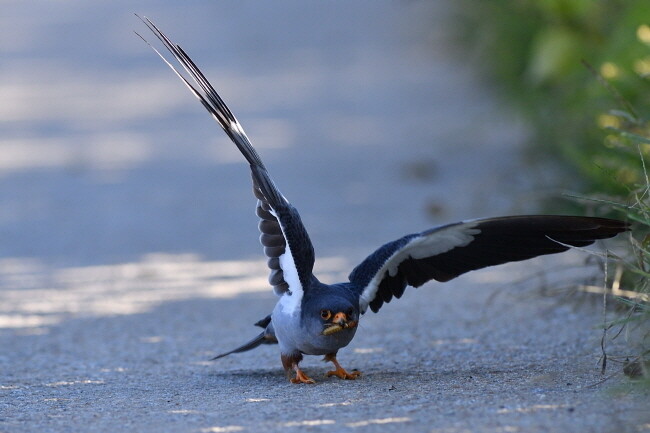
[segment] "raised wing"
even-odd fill
[[[532,216],[514,216],[475,220],[437,227],[421,233],[409,235],[380,247],[351,272],[349,279],[358,290],[361,311],[365,312],[368,307],[374,312],[378,311],[384,303],[402,296],[407,285],[418,287],[432,279],[442,282],[446,282],[466,272],[490,266],[527,259],[541,255],[559,253],[567,250],[572,246],[580,247],[588,245],[599,239],[610,238],[628,229],[628,224],[621,221],[602,218],[536,215]]]
[[[197,88],[153,46],[138,34],[163,60],[176,74],[199,100],[238,148],[250,165],[253,181],[254,194],[258,199],[257,214],[261,219],[259,226],[261,232],[260,241],[268,258],[268,264],[271,271],[269,280],[277,294],[291,293],[296,295],[294,299],[299,301],[312,276],[314,261],[313,247],[297,211],[286,199],[275,186],[258,154],[240,124],[210,83],[200,70],[180,46],[173,42],[146,17],[142,20],[164,45],[195,83]]]

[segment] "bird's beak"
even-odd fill
[[[347,315],[343,312],[339,312],[335,314],[333,320],[332,318],[332,323],[343,326],[347,325],[348,321]]]
[[[332,320],[332,324],[325,329],[322,334],[325,335],[329,335],[340,331],[347,328],[353,328],[357,326],[357,322],[349,319],[345,313],[341,312],[335,314]]]

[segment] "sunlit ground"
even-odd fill
[[[5,259],[0,261],[0,328],[20,328],[29,333],[47,332],[47,326],[56,325],[67,318],[94,317],[141,313],[149,311],[167,302],[192,299],[231,298],[241,294],[271,290],[267,281],[268,271],[265,260],[209,262],[194,256],[149,255],[139,262],[114,265],[73,268],[51,269],[35,260],[23,259]],[[327,279],[344,279],[341,270],[348,266],[342,258],[324,258],[319,260],[320,273]]]
[[[233,298],[243,294],[260,292],[266,294],[272,291],[267,280],[269,272],[265,260],[207,261],[196,255],[149,254],[136,262],[108,265],[54,268],[36,259],[18,258],[7,258],[0,260],[0,329],[14,329],[19,333],[47,333],[50,326],[58,325],[67,319],[137,314],[148,312],[166,303],[185,300]],[[514,294],[518,288],[533,288],[554,290],[587,281],[598,283],[593,277],[599,273],[598,261],[586,261],[585,252],[566,253],[564,260],[538,260],[527,266],[512,265],[484,270],[464,276],[461,284],[484,286],[488,292],[502,286],[504,293]],[[353,264],[341,257],[318,258],[316,270],[319,279],[329,283],[346,281]],[[451,341],[443,339],[432,340],[432,345],[459,344],[475,344],[477,340],[469,338]],[[356,348],[355,352],[361,354],[381,351],[381,348]],[[434,281],[423,290],[436,290]],[[551,274],[545,267],[552,263],[554,270]]]

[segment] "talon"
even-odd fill
[[[301,353],[296,353],[289,355],[281,354],[281,360],[287,374],[289,376],[292,369],[296,374],[295,378],[289,378],[290,382],[294,384],[315,384],[316,382],[305,374],[299,367],[298,364],[303,358]]]
[[[335,367],[335,370],[329,371],[326,373],[328,377],[335,376],[341,379],[350,380],[354,380],[361,375],[361,372],[357,370],[353,370],[351,373],[346,371],[338,362],[336,358],[336,353],[332,354],[325,355],[324,361],[328,361],[333,363]]]
[[[298,369],[296,369],[296,377],[290,379],[290,382],[294,384],[302,384],[300,383],[309,384],[315,384],[316,382],[305,374],[302,370]]]
[[[350,373],[348,372],[344,369],[340,367],[335,370],[326,372],[328,377],[332,376],[336,376],[341,379],[350,380],[354,380],[361,375],[361,371],[354,370]]]

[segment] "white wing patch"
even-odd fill
[[[303,289],[299,279],[298,274],[292,254],[288,242],[285,248],[285,253],[279,256],[280,266],[282,268],[284,280],[289,286],[289,291],[283,294],[279,302],[282,307],[283,313],[292,314],[299,312],[302,298],[303,296]]]
[[[462,247],[467,245],[473,241],[475,235],[479,234],[481,230],[474,228],[479,222],[470,222],[437,230],[429,234],[417,237],[413,239],[403,247],[399,249],[386,261],[363,291],[359,300],[360,308],[362,312],[366,311],[370,302],[374,299],[380,283],[387,271],[391,278],[397,274],[399,266],[402,262],[410,257],[414,259],[421,259],[441,254],[458,247]]]
[[[277,220],[285,240],[285,252],[278,257],[284,280],[289,285],[289,291],[284,293],[281,297],[279,303],[284,314],[292,315],[299,312],[303,295],[303,290],[290,246],[285,235],[285,231],[275,211],[271,208],[270,212]]]

